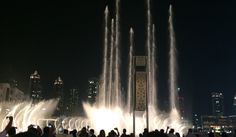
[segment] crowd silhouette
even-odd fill
[[[126,129],[123,129],[121,136],[118,129],[119,128],[114,128],[114,130],[109,131],[111,132],[106,133],[105,130],[101,129],[98,135],[95,135],[95,133],[94,129],[90,129],[89,126],[77,130],[77,129],[70,131],[66,129],[63,129],[63,131],[59,133],[56,133],[56,129],[54,125],[50,124],[44,127],[43,130],[37,125],[30,125],[28,126],[28,130],[24,132],[16,133],[16,129],[18,128],[13,126],[13,118],[14,117],[10,116],[6,118],[10,120],[4,129],[4,130],[0,132],[0,137],[51,137],[134,137],[136,136],[132,133],[128,134]],[[193,130],[189,128],[186,134],[187,135],[181,135],[173,129],[168,127],[167,128],[166,130],[162,129],[159,130],[157,129],[153,131],[149,131],[146,127],[143,132],[139,134],[139,137],[236,137],[236,129],[233,133],[227,134],[227,133],[223,131],[220,133],[215,133],[211,132],[207,133],[199,132],[193,132]]]

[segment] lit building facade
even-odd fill
[[[58,103],[56,115],[64,115],[64,109],[63,111],[64,106],[65,105],[63,105],[65,101],[63,100],[65,100],[64,95],[64,89],[63,91],[64,84],[61,78],[62,77],[58,77],[54,82],[53,87],[54,87],[53,98],[59,98],[59,102]]]
[[[217,132],[221,132],[223,131],[228,132],[228,133],[233,131],[233,124],[230,120],[230,117],[224,116],[202,116],[201,118],[202,124],[202,128],[204,132],[210,132],[208,131]]]
[[[220,92],[213,92],[211,93],[212,105],[212,112],[214,116],[223,116],[224,114],[224,98],[222,93]]]
[[[87,88],[88,95],[88,101],[90,104],[94,104],[96,101],[97,97],[99,90],[98,92],[99,88],[99,83],[98,79],[94,78],[92,78],[88,80],[88,90]]]
[[[37,71],[36,69],[32,75],[31,73],[30,80],[30,85],[29,89],[30,93],[30,98],[33,102],[34,103],[35,103],[43,99],[42,94],[42,87],[40,83],[40,76]]]
[[[25,99],[24,93],[16,87],[12,87],[9,83],[0,83],[0,101],[21,101]]]
[[[198,114],[193,114],[193,129],[197,130],[201,128],[201,120]]]
[[[65,107],[66,109],[66,115],[69,116],[75,114],[76,114],[77,110],[78,112],[80,100],[79,97],[79,89],[77,88],[73,88],[69,90],[69,94],[67,96],[66,103],[63,103],[67,106]]]

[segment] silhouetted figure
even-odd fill
[[[43,133],[41,137],[49,137],[49,127],[44,127],[43,129]]]
[[[106,137],[105,132],[104,130],[100,130],[100,132],[98,136],[99,137]]]
[[[180,134],[177,132],[175,133],[176,137],[180,137]]]
[[[12,137],[41,137],[38,135],[33,133],[26,131],[28,132],[23,132],[15,135]]]
[[[155,131],[155,136],[159,136],[160,133],[159,133],[158,129],[155,129],[154,133]]]
[[[114,130],[112,130],[108,133],[108,137],[119,137],[120,134],[119,134],[119,132],[117,128],[114,128]],[[114,131],[114,130],[116,130]],[[115,132],[115,131],[117,131]],[[117,132],[117,133],[116,133]]]
[[[116,137],[116,134],[114,130],[112,130],[108,133],[108,137]]]
[[[8,137],[12,137],[12,136],[16,135],[16,127],[12,127],[8,130],[7,134],[8,132]]]
[[[152,131],[148,133],[148,137],[156,137],[155,131]]]
[[[90,137],[96,137],[96,135],[94,133],[94,129],[90,129],[89,131]]]
[[[166,133],[167,135],[169,128],[169,126],[167,126],[165,134]]]
[[[143,137],[148,137],[148,130],[149,129],[145,128],[143,133]]]
[[[168,136],[169,137],[176,137],[176,135],[174,133],[174,129],[170,129]]]
[[[168,137],[168,136],[164,131],[164,129],[161,129],[159,133],[158,137]]]
[[[117,137],[121,136],[120,135],[118,128],[114,128],[115,132],[116,130],[115,136]]]
[[[83,127],[80,132],[79,135],[79,137],[89,137],[87,131],[86,127]]]
[[[38,135],[39,136],[43,135],[42,134],[42,131],[40,127],[36,125],[29,125],[28,127],[28,131],[27,132]]]
[[[126,130],[124,127],[123,132],[121,135],[121,137],[127,137]]]
[[[77,130],[75,129],[70,132],[70,133],[72,136],[73,137],[77,137]]]
[[[6,137],[7,133],[8,133],[12,126],[13,121],[13,117],[11,116],[5,118],[9,119],[9,121],[5,128],[1,133],[0,131],[0,137]]]

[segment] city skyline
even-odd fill
[[[1,63],[0,78],[3,81],[10,78],[16,79],[22,86],[27,88],[29,81],[29,77],[36,69],[40,73],[42,85],[48,88],[58,76],[61,76],[64,82],[67,87],[79,86],[84,91],[87,86],[87,80],[92,77],[97,77],[101,74],[103,43],[103,14],[107,3],[111,12],[115,9],[111,0],[106,2],[105,0],[97,2],[87,1],[72,4],[68,3],[48,3],[42,7],[28,8],[22,4],[18,7],[4,8],[0,10],[9,12],[2,12],[3,22],[0,23],[0,28],[3,38],[0,43],[3,50],[0,56],[3,60]],[[179,87],[184,91],[187,102],[193,101],[194,111],[202,113],[210,113],[209,107],[204,107],[200,110],[197,106],[211,106],[207,103],[212,91],[223,91],[226,99],[232,97],[232,101],[229,99],[226,103],[226,114],[233,113],[230,109],[233,104],[233,96],[236,91],[234,84],[236,77],[235,69],[236,65],[234,61],[235,41],[233,37],[235,29],[235,20],[233,12],[233,2],[229,1],[223,3],[219,2],[205,2],[205,3],[189,1],[175,1],[173,4],[174,16],[174,26],[176,34],[176,38],[178,54],[179,78]],[[136,54],[145,54],[145,27],[146,21],[145,14],[145,0],[142,1],[127,1],[121,1],[121,11],[122,59],[126,61],[128,42],[128,31],[130,27],[134,28]],[[168,43],[168,11],[169,3],[163,0],[153,1],[152,8],[153,20],[157,29],[156,35],[157,47],[158,81],[161,81],[158,88],[163,92],[168,92],[168,83],[163,81],[168,81],[168,52],[169,48]],[[126,77],[125,69],[121,76]],[[50,92],[50,88],[45,90]],[[165,97],[166,93],[161,93]],[[125,62],[122,66],[126,66]],[[200,103],[199,98],[202,99]]]

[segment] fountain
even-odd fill
[[[54,100],[42,101],[36,104],[32,104],[32,102],[24,101],[26,102],[4,102],[0,103],[0,110],[1,114],[0,115],[0,121],[2,121],[2,124],[0,128],[1,132],[4,129],[8,121],[6,118],[8,116],[13,116],[14,120],[13,121],[13,126],[17,127],[17,131],[26,131],[29,125],[32,124],[38,125],[42,127],[45,126],[48,121],[55,121],[55,119],[46,119],[48,118],[52,115],[58,103],[58,99]]]
[[[156,71],[157,67],[156,60],[155,26],[152,22],[150,0],[147,0],[147,27],[146,50],[147,64],[146,68],[147,76],[147,111],[142,111],[140,115],[135,115],[135,131],[133,131],[133,100],[133,85],[134,79],[133,79],[135,70],[133,65],[134,63],[134,31],[131,27],[130,32],[129,65],[128,66],[128,77],[127,100],[122,100],[121,94],[120,75],[120,31],[119,10],[120,0],[116,0],[116,14],[115,19],[110,19],[109,14],[108,7],[105,8],[104,46],[103,67],[100,83],[100,89],[96,104],[92,105],[85,103],[83,105],[87,118],[81,117],[77,117],[56,119],[55,121],[60,121],[64,128],[73,129],[79,129],[88,125],[98,133],[102,128],[107,132],[116,127],[120,129],[126,128],[128,133],[134,132],[139,133],[143,132],[144,128],[148,127],[150,131],[157,129],[164,129],[168,126],[175,129],[179,134],[183,133],[186,127],[181,121],[178,110],[178,106],[176,86],[177,81],[176,72],[177,67],[175,39],[172,16],[172,10],[171,5],[169,11],[169,31],[170,35],[169,70],[170,112],[168,113],[159,110],[157,102],[157,88]],[[36,124],[40,125],[40,120],[50,117],[57,105],[57,101],[53,100],[48,101],[43,101],[34,105],[28,102],[16,103],[0,103],[1,111],[9,107],[11,107],[7,113],[1,113],[0,117],[0,121],[4,121],[0,129],[3,129],[6,122],[5,117],[9,115],[14,116],[14,125],[18,127],[19,131],[23,131],[26,130],[29,124]]]
[[[121,99],[120,78],[120,57],[119,48],[120,44],[119,39],[120,35],[119,28],[119,0],[116,0],[116,14],[115,19],[109,19],[108,14],[107,7],[105,13],[105,18],[104,55],[102,79],[101,80],[102,83],[100,88],[98,101],[95,105],[91,105],[87,103],[84,103],[84,108],[91,125],[89,125],[97,131],[103,129],[107,132],[111,130],[115,127],[118,127],[119,129],[126,128],[128,132],[133,132],[133,99],[132,95],[133,89],[132,85],[134,73],[134,68],[133,64],[134,60],[134,32],[132,28],[130,30],[130,39],[128,77],[127,97],[127,101]],[[141,133],[144,128],[148,127],[150,131],[157,129],[164,129],[168,126],[175,129],[178,133],[183,133],[186,127],[182,122],[178,111],[177,90],[176,82],[177,84],[176,71],[177,68],[175,40],[173,25],[172,14],[172,8],[170,5],[169,14],[169,32],[170,36],[169,69],[169,74],[170,110],[169,114],[158,109],[157,98],[157,88],[156,71],[157,67],[156,60],[155,26],[152,22],[151,18],[151,13],[150,0],[147,0],[147,29],[146,48],[147,64],[146,68],[147,76],[147,92],[148,107],[145,109],[149,110],[141,112],[141,115],[135,115],[135,133]],[[111,31],[111,36],[107,36],[107,29]],[[111,26],[108,26],[108,20],[111,20]],[[106,43],[110,37],[110,45]],[[110,50],[109,54],[107,49],[111,49]],[[146,117],[150,118],[147,121]],[[126,103],[120,104],[123,102],[128,102]],[[106,83],[110,83],[107,86]]]

